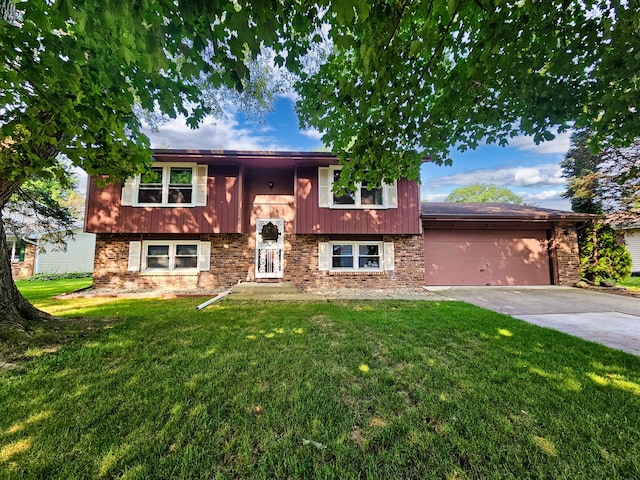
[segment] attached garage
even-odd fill
[[[521,230],[501,229],[479,230],[475,229],[443,230],[425,230],[425,281],[427,285],[548,285],[552,283],[550,267],[549,244],[547,237],[547,230]]]
[[[422,210],[425,256],[425,285],[546,285],[555,284],[566,285],[575,284],[579,279],[579,264],[576,233],[576,221],[590,221],[594,216],[525,206],[504,204],[423,203]]]

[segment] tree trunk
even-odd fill
[[[5,332],[19,330],[28,330],[31,323],[36,320],[50,319],[50,315],[36,308],[27,300],[21,294],[17,288],[11,274],[11,264],[2,215],[2,211],[11,196],[20,187],[20,183],[0,178],[0,339]]]

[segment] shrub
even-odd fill
[[[62,279],[90,278],[92,277],[92,272],[69,272],[65,273],[49,273],[35,274],[28,279],[28,281],[52,281]]]
[[[617,282],[622,281],[630,276],[632,263],[631,257],[624,244],[618,243],[617,234],[610,225],[595,223],[579,230],[579,243],[581,270],[581,276],[597,284],[604,279],[611,279]]]

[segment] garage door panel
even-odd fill
[[[546,230],[458,230],[454,231],[438,230],[426,231],[425,232],[425,280],[428,285],[534,285],[551,283],[547,236]]]
[[[429,243],[430,255],[435,258],[443,256],[455,257],[462,255],[468,258],[501,258],[505,255],[537,260],[547,247],[547,242],[517,242],[515,241],[511,243],[491,242],[465,243],[463,244],[454,242],[442,243]]]

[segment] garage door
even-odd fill
[[[425,230],[425,285],[547,285],[551,283],[551,278],[547,236],[546,230]]]

